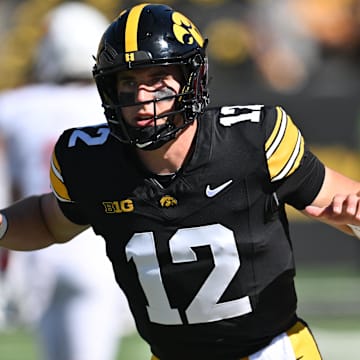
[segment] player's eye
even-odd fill
[[[121,92],[131,92],[135,91],[138,85],[137,81],[136,81],[133,79],[128,79],[124,78],[126,79],[119,79],[118,82],[118,91]]]
[[[163,87],[167,86],[166,82],[170,80],[171,75],[166,72],[161,72],[159,73],[155,73],[151,75],[144,79],[138,79],[131,77],[122,77],[124,78],[119,77],[117,85],[119,93],[123,92],[132,93],[136,92],[140,86],[144,85],[143,86],[147,87],[149,91],[155,91],[160,89]]]
[[[157,76],[150,79],[147,83],[148,86],[156,87],[160,87],[164,85],[164,81],[165,77],[162,75],[158,76]]]

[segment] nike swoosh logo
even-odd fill
[[[299,356],[301,357],[296,358],[296,360],[299,360],[303,358],[303,356]]]
[[[207,185],[206,190],[206,196],[210,198],[214,197],[215,196],[220,192],[222,191],[233,182],[233,180],[229,180],[221,185],[212,189],[211,190],[210,185]]]

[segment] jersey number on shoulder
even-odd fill
[[[244,106],[225,106],[220,109],[220,123],[224,126],[231,126],[236,123],[245,121],[256,122],[260,121],[261,110],[263,107],[263,105],[246,105]],[[250,110],[247,112],[243,112],[243,110]]]
[[[170,250],[173,263],[197,262],[197,259],[193,247],[210,246],[214,262],[214,267],[185,311],[189,324],[205,323],[244,315],[252,311],[250,301],[248,296],[233,300],[219,303],[219,300],[227,288],[240,267],[240,262],[233,232],[229,229],[219,224],[198,227],[179,229],[169,241]],[[164,286],[155,247],[154,234],[151,232],[135,233],[126,246],[127,261],[133,260],[136,267],[141,285],[148,301],[147,311],[151,321],[160,324],[173,325],[182,323],[178,309],[171,308]]]
[[[110,133],[110,129],[105,127],[102,127],[97,130],[96,136],[93,136],[82,130],[81,129],[77,129],[73,131],[69,139],[68,147],[73,147],[75,146],[78,139],[82,140],[86,145],[90,146],[101,145],[105,143]]]

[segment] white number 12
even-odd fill
[[[202,246],[210,246],[214,262],[214,267],[189,305],[185,312],[189,324],[205,323],[244,315],[252,311],[250,301],[248,296],[220,303],[218,302],[240,267],[240,261],[233,232],[229,229],[219,224],[180,229],[170,238],[169,245],[173,263],[195,262],[198,258],[192,248]],[[135,233],[129,241],[125,249],[128,262],[133,259],[137,270],[140,282],[146,296],[148,303],[147,309],[150,320],[155,323],[170,325],[181,324],[182,322],[178,309],[171,307],[164,287],[156,252],[153,232]]]

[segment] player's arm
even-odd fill
[[[68,241],[88,227],[83,225],[77,225],[66,218],[59,206],[56,197],[51,193],[38,196],[34,196],[23,199],[0,211],[0,246],[14,250],[31,250],[40,249],[56,243],[63,243]]]
[[[355,234],[360,238],[360,227],[357,234],[346,224],[360,226],[360,183],[324,166],[306,147],[302,134],[285,110],[279,107],[267,109],[264,113],[264,121],[266,132],[265,151],[271,182],[278,185],[276,193],[280,200],[300,210],[305,214],[331,225],[349,234]]]
[[[326,168],[323,184],[318,194],[310,206],[306,207],[304,211],[305,214],[335,227],[353,236],[354,232],[348,225],[349,224],[357,226],[360,226],[360,183],[349,178],[329,168]]]

